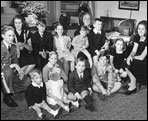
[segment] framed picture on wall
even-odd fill
[[[138,11],[139,10],[140,2],[141,1],[119,1],[119,9],[130,10],[134,10]]]

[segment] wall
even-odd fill
[[[106,16],[112,17],[123,18],[129,18],[130,16],[130,12],[131,12],[130,10],[126,10],[118,9],[118,7],[119,1],[96,1],[95,6],[96,10],[95,8],[95,17]],[[139,11],[132,11],[132,14],[131,19],[137,19],[137,23],[138,22],[142,20],[147,20],[147,1],[140,1],[140,6]]]
[[[5,24],[9,24],[13,17],[18,14],[15,9],[10,7],[11,5],[11,1],[1,1],[1,25]],[[50,25],[52,25],[52,23],[56,21],[56,15],[57,17],[56,11],[57,7],[56,9],[56,1],[37,1],[40,2],[46,5],[46,9],[50,11],[50,12],[47,16],[46,18],[47,22],[48,27]]]

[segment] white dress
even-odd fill
[[[46,88],[49,92],[51,94],[63,101],[64,101],[66,93],[65,95],[64,92],[64,88],[63,90],[64,82],[62,78],[61,80],[61,69],[56,67],[52,68],[49,72],[49,76],[50,80],[49,80],[44,84],[46,84]],[[53,98],[49,97],[47,97],[47,102],[52,105],[56,105],[57,103]]]
[[[62,78],[61,80],[53,81],[55,80],[48,80],[48,82],[46,84],[46,88],[48,88],[48,91],[53,95],[56,97],[57,97],[61,100],[65,100],[63,99],[64,97],[63,82]],[[57,103],[53,98],[47,97],[47,102],[52,105],[56,105]]]

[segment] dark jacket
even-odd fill
[[[81,93],[83,90],[87,90],[90,86],[91,88],[92,81],[91,76],[88,70],[85,70],[83,73],[83,77],[84,78],[80,79],[76,70],[74,70],[74,71],[70,73],[68,84],[68,88],[70,92],[72,92],[74,94],[77,92]]]
[[[105,32],[103,31],[101,31],[101,34],[95,34],[93,30],[93,28],[89,33],[88,37],[89,43],[89,48],[88,49],[92,57],[95,55],[96,55],[95,50],[98,50],[99,51],[104,44],[106,39],[105,34]]]
[[[50,51],[48,52],[53,51],[53,38],[52,34],[46,31],[44,31],[43,35],[43,39],[40,35],[39,32],[34,33],[32,36],[32,43],[34,55],[37,56],[39,53],[39,51],[43,51],[43,49],[46,51]]]

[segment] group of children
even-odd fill
[[[122,84],[122,79],[129,76],[127,67],[126,60],[129,55],[126,51],[124,39],[117,38],[114,44],[113,48],[109,48],[109,41],[106,39],[105,34],[102,30],[102,21],[98,18],[94,20],[93,26],[94,28],[89,31],[88,27],[81,25],[80,34],[74,37],[72,41],[69,36],[64,35],[63,25],[59,24],[55,25],[55,37],[50,36],[46,41],[42,42],[37,41],[40,36],[42,38],[49,35],[45,33],[45,25],[46,25],[44,21],[39,21],[38,26],[38,33],[33,34],[32,45],[35,50],[33,50],[35,55],[38,66],[37,65],[38,69],[30,70],[29,74],[31,79],[31,84],[27,88],[25,92],[25,97],[27,101],[28,107],[35,110],[40,118],[44,120],[45,116],[41,111],[41,107],[46,110],[55,117],[60,112],[60,108],[62,108],[68,112],[70,112],[70,108],[71,104],[79,108],[81,100],[84,100],[86,104],[84,108],[91,111],[95,111],[94,105],[94,101],[92,95],[93,91],[100,93],[105,97],[117,91],[121,88]],[[87,58],[90,66],[90,70],[86,68],[86,58],[82,57],[78,57],[78,55],[81,51]],[[3,42],[5,43],[9,40],[5,34],[9,30],[5,30],[2,37],[4,38]],[[49,105],[54,105],[58,104],[60,107],[54,111]],[[63,61],[63,68],[58,64],[58,60]],[[24,47],[30,51],[32,48],[25,47],[26,46],[24,43]],[[12,42],[14,38],[12,36],[11,40]],[[3,63],[3,56],[1,56]],[[70,61],[70,66],[68,65]],[[5,63],[1,64],[4,65]],[[129,94],[129,92],[126,93]]]

